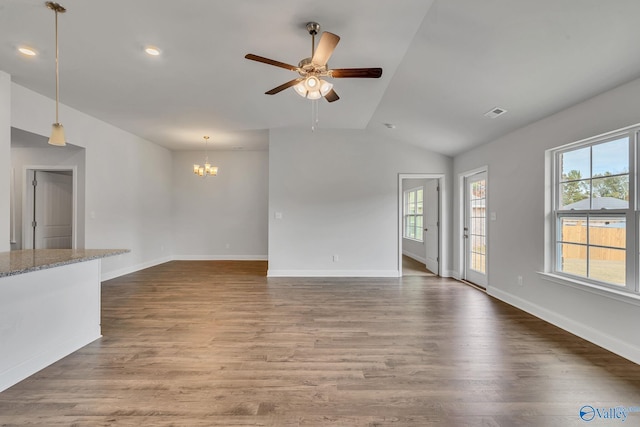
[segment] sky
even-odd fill
[[[628,173],[629,160],[629,138],[626,136],[622,138],[568,152],[561,154],[562,176],[573,170],[579,170],[583,179],[591,177],[590,166],[590,153],[593,152],[593,176],[602,175],[606,172],[613,174]]]

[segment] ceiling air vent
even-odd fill
[[[508,111],[507,110],[502,108],[496,107],[489,111],[484,114],[485,117],[491,118],[495,118],[506,113]]]

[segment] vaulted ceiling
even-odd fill
[[[297,76],[290,71],[243,59],[248,52],[296,65],[311,54],[311,39],[305,28],[307,21],[318,21],[324,29],[342,37],[329,63],[332,68],[381,67],[385,70],[381,79],[333,79],[339,102],[319,101],[319,129],[366,129],[391,140],[413,144],[448,155],[460,153],[640,76],[640,57],[638,53],[640,0],[408,0],[394,1],[364,0],[249,0],[219,1],[113,0],[106,2],[79,0],[59,0],[68,12],[59,16],[60,52],[60,102],[173,150],[201,149],[203,134],[211,135],[211,147],[222,149],[267,149],[269,129],[287,127],[311,129],[311,102],[296,95],[291,88],[272,97],[263,93]],[[54,13],[38,0],[0,0],[0,69],[11,74],[14,82],[54,99],[55,93]],[[491,120],[483,115],[496,106],[507,110],[506,114]],[[25,57],[16,50],[26,44],[39,52],[36,57]],[[143,50],[148,44],[161,48],[161,56],[149,57]]]

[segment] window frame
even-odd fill
[[[424,243],[424,235],[423,231],[424,227],[424,186],[419,186],[412,188],[403,191],[403,238],[409,240]],[[411,193],[415,193],[416,209],[417,210],[418,191],[422,191],[422,213],[408,214],[409,195]],[[417,237],[414,237],[407,235],[407,221],[409,217],[414,217],[414,224],[412,227]],[[422,226],[418,227],[415,218],[420,217],[422,218]]]
[[[617,297],[628,296],[640,301],[640,254],[638,250],[640,246],[640,214],[638,210],[638,165],[640,165],[640,155],[638,148],[640,124],[629,127],[562,146],[547,150],[547,184],[549,189],[547,227],[545,251],[545,269],[543,276],[547,279],[576,287],[586,288]],[[593,205],[588,209],[576,209],[566,210],[562,209],[562,197],[560,186],[562,174],[560,156],[568,152],[617,140],[628,137],[629,160],[628,165],[628,205],[626,209],[593,209]],[[559,247],[561,241],[559,229],[562,218],[595,218],[603,216],[624,217],[626,226],[625,269],[625,285],[619,285],[579,275],[572,274],[559,270]],[[589,198],[593,201],[593,179],[599,177],[593,177],[593,156],[591,151],[590,157]],[[601,246],[587,241],[585,246],[597,248]]]

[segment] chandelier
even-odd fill
[[[194,164],[193,169],[193,173],[201,177],[212,176],[216,176],[218,172],[218,166],[212,166],[209,162],[207,152],[207,147],[209,136],[204,136],[205,142],[205,162],[203,166],[198,164]]]

